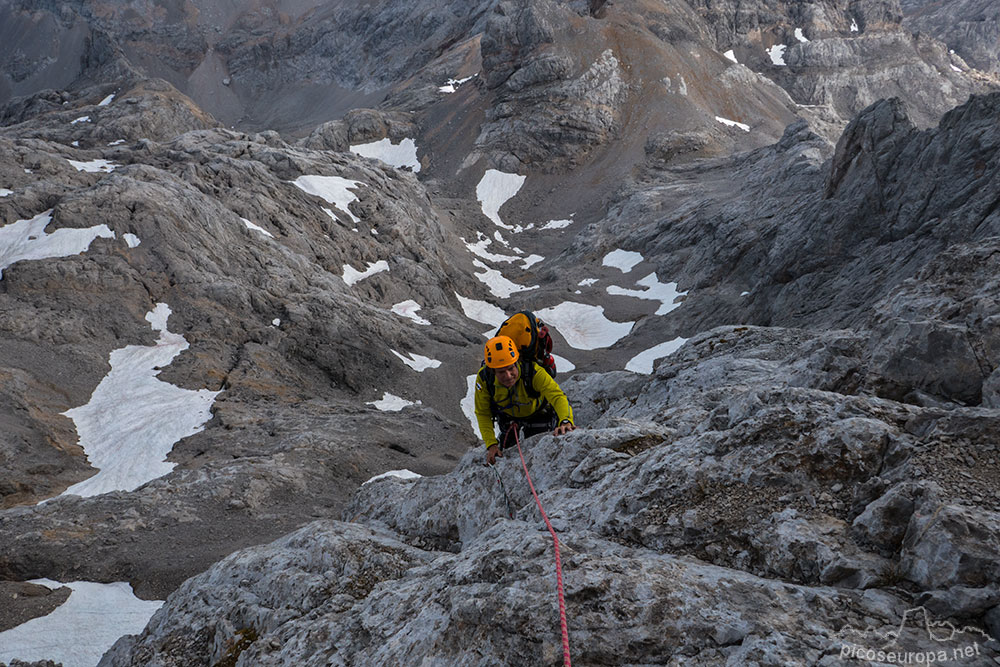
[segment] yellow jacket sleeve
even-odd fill
[[[544,369],[536,364],[533,386],[536,391],[552,406],[555,411],[559,421],[567,420],[573,424],[573,413],[567,397],[561,388]]]
[[[495,433],[494,424],[491,409],[491,399],[482,379],[481,375],[477,375],[475,380],[474,405],[474,409],[481,436],[487,448],[495,444],[499,444]]]

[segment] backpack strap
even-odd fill
[[[495,400],[495,373],[493,369],[486,366],[484,361],[478,373],[480,379],[490,398],[490,409],[494,420],[496,420],[500,411]]]
[[[490,398],[490,409],[494,419],[498,417],[500,410],[495,398],[495,371],[482,363],[478,374]],[[542,395],[533,386],[533,381],[536,373],[535,364],[531,359],[517,362],[520,364],[520,379],[524,379],[526,394],[533,400],[537,400]]]
[[[532,386],[536,371],[535,360],[529,359],[521,362],[521,375],[524,381],[527,395],[533,400],[537,400],[542,395]]]

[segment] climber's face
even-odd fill
[[[495,375],[498,382],[505,387],[509,389],[515,385],[519,377],[519,367],[516,363],[506,367],[495,369]]]

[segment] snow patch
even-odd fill
[[[140,245],[141,241],[138,236],[130,233],[126,233],[122,235],[122,237],[130,248],[134,248]]]
[[[461,306],[466,317],[474,321],[497,327],[507,318],[504,310],[492,304],[463,297],[456,292],[455,294]]]
[[[660,283],[654,271],[635,284],[645,287],[645,290],[638,290],[628,289],[617,286],[607,286],[607,293],[613,295],[629,296],[641,299],[661,301],[661,305],[654,314],[659,315],[664,315],[680,306],[680,303],[675,303],[676,299],[688,293],[677,291],[677,282]]]
[[[784,59],[784,55],[787,47],[785,44],[777,44],[766,50],[773,64],[779,66],[786,66],[786,63]]]
[[[82,116],[75,119],[70,122],[71,125],[74,124],[86,122],[91,122],[90,116]]]
[[[96,159],[85,162],[72,160],[67,161],[79,171],[92,172],[100,172],[109,173],[119,166],[104,159]]]
[[[406,407],[420,403],[420,400],[415,403],[394,395],[388,392],[384,392],[381,400],[366,402],[367,405],[372,405],[380,411],[391,412],[397,412]]]
[[[852,18],[852,22],[850,27],[850,31],[853,32],[857,32],[859,31],[859,27],[855,19]]]
[[[358,271],[348,264],[343,265],[344,272],[343,277],[344,282],[349,286],[353,286],[359,281],[381,272],[386,272],[390,270],[387,261],[382,260],[372,263],[368,263],[368,268],[363,272]]]
[[[477,268],[483,269],[484,273],[475,273],[476,277],[488,287],[493,295],[502,298],[507,298],[512,294],[523,291],[538,289],[538,285],[530,286],[526,286],[515,283],[505,278],[499,271],[492,269],[479,260],[474,260],[473,263]]]
[[[377,159],[396,168],[406,167],[411,168],[414,173],[420,172],[420,163],[417,157],[417,149],[413,138],[405,138],[398,144],[393,144],[389,138],[384,138],[379,141],[349,146],[349,150],[363,157]]]
[[[87,228],[63,228],[55,230],[49,235],[43,231],[51,220],[52,208],[28,220],[19,220],[11,224],[0,227],[0,280],[4,269],[21,260],[35,260],[70,256],[83,253],[97,237],[114,239],[114,234],[108,226],[103,224]]]
[[[572,348],[586,350],[608,347],[630,333],[635,322],[614,322],[605,317],[603,307],[573,302],[565,302],[555,306],[537,311],[537,316],[547,323],[551,323]]]
[[[733,63],[738,64],[738,61],[733,50],[731,49],[722,54],[727,58],[733,62]]]
[[[469,421],[473,432],[479,442],[482,442],[479,426],[475,414],[474,399],[477,374],[474,374],[467,377],[467,393],[460,402],[460,406],[463,413]]]
[[[97,106],[101,107],[108,106],[112,102],[115,97],[115,94],[110,94],[100,101]]]
[[[390,351],[406,365],[419,373],[429,368],[433,369],[441,366],[441,361],[413,353],[409,353],[409,358],[398,352],[390,349]]]
[[[304,175],[291,182],[305,192],[319,197],[331,204],[336,208],[347,214],[352,221],[356,223],[360,220],[352,214],[349,208],[349,204],[359,199],[355,194],[348,189],[364,186],[364,183],[335,176]]]
[[[13,191],[8,189],[0,188],[0,197],[6,197],[13,193]]]
[[[81,445],[91,465],[100,470],[95,476],[69,487],[63,495],[93,496],[116,490],[132,491],[145,483],[169,473],[176,465],[165,460],[175,443],[202,430],[204,423],[212,418],[210,408],[220,391],[183,389],[155,378],[164,367],[189,346],[184,337],[167,331],[167,321],[171,311],[167,303],[159,303],[145,318],[160,335],[154,346],[130,345],[111,352],[109,359],[111,370],[94,391],[88,403],[61,413],[74,421]]]
[[[569,372],[575,370],[576,366],[566,358],[560,356],[555,354],[551,354],[556,363],[556,368],[558,372]]]
[[[539,229],[545,230],[554,229],[561,229],[567,227],[572,224],[573,221],[569,219],[565,219],[561,220],[553,220],[549,221]]]
[[[400,470],[393,470],[374,476],[362,484],[362,486],[374,481],[385,478],[396,478],[404,480],[412,480],[421,478],[421,475],[406,469],[402,469]]]
[[[953,65],[950,65],[953,71],[961,73],[963,70],[960,68],[952,64]]]
[[[639,263],[643,261],[643,256],[637,252],[617,249],[607,254],[603,257],[602,265],[617,268],[624,273],[628,273]]]
[[[64,584],[46,579],[38,579],[28,582],[41,585],[54,590],[67,585],[72,591],[68,599],[48,615],[32,619],[0,634],[0,662],[7,663],[17,659],[27,662],[49,660],[67,667],[94,667],[109,648],[122,636],[140,633],[153,615],[164,603],[158,600],[148,601],[137,598],[128,582],[101,583],[82,581],[69,582]]]
[[[521,231],[522,227],[505,224],[499,216],[499,209],[519,191],[525,181],[526,176],[502,172],[494,169],[488,169],[476,187],[476,196],[481,205],[483,213],[499,227],[517,232]]]
[[[803,32],[801,28],[795,28],[794,35],[797,40],[802,43],[806,43],[810,41],[809,39],[805,37]]]
[[[578,286],[589,286],[595,284],[599,280],[595,278],[588,278],[581,280],[578,284]]]
[[[280,318],[275,318],[271,321],[272,326],[276,327],[280,326],[281,322]]]
[[[466,245],[467,249],[475,255],[483,259],[494,262],[502,262],[509,263],[522,260],[519,257],[510,255],[502,255],[492,253],[485,249],[494,242],[480,232],[477,232],[478,240],[475,244],[467,242],[463,236],[459,239]]]
[[[460,79],[451,78],[446,81],[445,85],[439,86],[439,92],[448,94],[456,92],[456,88],[467,81],[468,81],[478,75],[474,75]]]
[[[422,325],[431,325],[429,321],[415,314],[422,308],[415,300],[406,300],[392,306],[391,311],[393,313],[412,320],[417,324]]]
[[[119,139],[114,141],[107,144],[107,146],[114,146],[119,145],[125,143],[125,139]]]
[[[651,374],[653,370],[654,361],[672,354],[688,340],[684,338],[678,337],[677,338],[664,342],[637,355],[627,362],[625,369],[636,373],[647,374]]]
[[[715,120],[723,124],[730,126],[737,127],[742,130],[748,132],[750,131],[750,126],[736,121],[718,116],[715,116]]]
[[[252,230],[257,231],[271,238],[274,238],[270,232],[256,224],[245,218],[240,217],[247,228]]]

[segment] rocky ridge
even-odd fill
[[[499,303],[538,309],[569,298],[637,323],[629,336],[608,350],[572,352],[580,373],[561,377],[585,431],[528,443],[528,464],[564,542],[571,637],[578,663],[841,664],[845,628],[890,628],[914,609],[998,633],[996,408],[1000,407],[995,184],[997,94],[979,96],[938,118],[970,92],[994,86],[932,39],[903,33],[895,3],[807,4],[658,3],[504,2],[469,7],[457,23],[432,12],[415,30],[422,56],[398,52],[376,81],[340,78],[367,49],[409,18],[411,9],[385,2],[357,12],[385,11],[371,33],[359,19],[335,46],[319,37],[334,24],[334,12],[229,15],[236,39],[197,31],[178,40],[164,63],[178,72],[194,65],[209,42],[243,64],[233,81],[263,90],[340,62],[322,83],[377,93],[382,109],[357,109],[307,132],[314,108],[294,118],[300,138],[224,127],[167,81],[146,78],[139,58],[113,36],[122,14],[92,15],[70,4],[32,3],[39,25],[91,34],[79,79],[3,106],[0,215],[7,224],[52,209],[48,233],[105,223],[111,231],[79,256],[5,266],[0,280],[3,465],[0,560],[0,631],[57,606],[61,592],[29,596],[28,578],[131,580],[142,597],[171,597],[141,637],[122,639],[103,664],[290,664],[559,662],[549,550],[514,459],[502,467],[517,519],[503,519],[502,499],[458,408],[484,326],[469,319],[455,294],[497,302],[478,280],[465,240],[497,232],[474,200],[477,180],[491,167],[528,175],[524,189],[502,209],[505,219],[537,223],[580,210],[567,236],[528,231],[516,243],[546,253],[548,262],[505,275],[541,287]],[[173,447],[174,471],[133,491],[39,501],[92,474],[64,411],[85,402],[108,368],[110,351],[155,341],[145,315],[160,302],[172,306],[168,327],[191,344],[160,376],[181,387],[220,390],[208,428]],[[670,317],[609,289],[617,272],[600,261],[614,247],[642,251],[640,267],[688,292]],[[420,174],[357,157],[351,144],[417,137]],[[649,377],[610,369],[674,335],[690,339]],[[292,184],[303,175],[347,179],[353,201],[341,206]],[[167,45],[193,4],[158,13],[135,34]],[[419,403],[398,415],[365,405],[389,389]],[[417,327],[390,308],[412,297],[435,327]],[[443,360],[444,370],[418,373],[401,365],[399,352]],[[377,472],[405,467],[440,477],[361,483]],[[381,259],[390,269],[349,286],[343,277]],[[475,75],[448,97],[436,90],[448,77]],[[765,49],[794,40],[777,66]],[[274,21],[286,27],[277,43],[267,34]],[[750,132],[714,116],[754,123]],[[865,105],[892,90],[902,98]]]
[[[997,617],[996,546],[1000,501],[994,487],[1000,464],[995,410],[920,408],[843,392],[844,375],[859,374],[858,342],[850,332],[815,333],[777,328],[727,327],[694,338],[647,383],[628,373],[575,376],[566,390],[589,398],[579,412],[589,428],[557,440],[548,435],[527,443],[527,465],[561,539],[571,646],[578,664],[848,664],[841,651],[850,638],[844,628],[893,627],[916,607],[958,622]],[[446,664],[559,664],[561,660],[549,537],[545,534],[516,457],[499,463],[515,518],[507,519],[501,489],[473,451],[448,475],[412,481],[389,478],[363,486],[343,514],[352,523],[316,522],[274,544],[233,555],[177,590],[140,637],[121,640],[101,665],[182,664],[193,658],[213,664],[227,656],[241,664],[333,664],[439,662]],[[987,634],[968,631],[984,657],[1000,656]],[[926,637],[906,649],[935,650],[935,643]]]
[[[903,0],[901,4],[905,14],[902,25],[914,32],[924,32],[947,44],[953,52],[973,67],[994,74],[1000,73],[1000,12],[994,3],[981,0],[962,0],[944,3],[930,2],[923,0]]]

